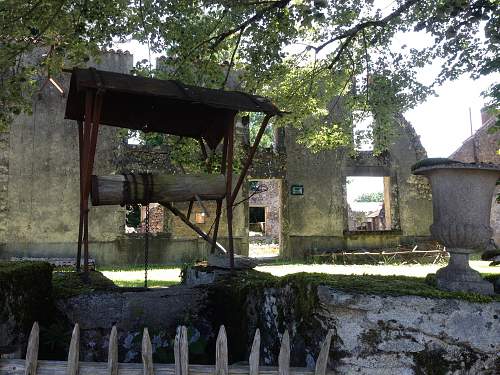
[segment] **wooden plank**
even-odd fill
[[[154,370],[152,356],[152,347],[151,342],[147,328],[144,328],[142,343],[142,353],[143,371],[143,375],[154,375]]]
[[[221,325],[216,342],[216,358],[215,371],[215,375],[229,375],[228,364],[227,336],[224,325]]]
[[[38,358],[39,342],[39,326],[37,322],[35,322],[32,327],[29,338],[28,343],[26,355],[25,370],[25,375],[36,375]]]
[[[258,375],[259,373],[260,355],[260,330],[256,329],[250,355],[249,358],[249,375]]]
[[[113,326],[111,332],[109,340],[108,355],[108,375],[118,375],[118,352],[117,331],[116,326]]]
[[[80,335],[79,326],[77,322],[74,327],[70,344],[67,363],[67,367],[66,374],[69,375],[78,375],[79,371],[79,351]]]
[[[290,375],[290,339],[289,335],[288,330],[285,330],[282,340],[278,360],[278,367],[279,367],[278,371],[279,375]]]
[[[184,325],[177,328],[177,333],[175,339],[174,348],[175,370],[175,375],[188,375],[189,358],[188,345],[187,329]]]
[[[50,361],[38,360],[38,366],[37,375],[66,375],[67,363],[64,361]],[[25,367],[25,360],[17,359],[0,359],[0,375],[24,375]],[[108,375],[108,366],[106,362],[80,362],[79,369],[79,375]],[[140,363],[122,363],[119,367],[119,375],[143,375],[143,365]],[[214,375],[214,366],[198,365],[189,365],[189,375]],[[175,375],[175,364],[156,364],[154,370],[156,375]],[[249,375],[249,370],[248,366],[235,366],[229,366],[229,375]],[[278,367],[259,366],[259,375],[278,375]],[[291,375],[314,375],[314,371],[306,368],[290,368]],[[326,375],[335,375],[330,370]]]
[[[317,359],[315,369],[315,375],[325,375],[326,373],[327,366],[329,355],[331,340],[333,334],[333,330],[329,330],[321,347],[320,352]]]

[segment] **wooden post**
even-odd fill
[[[25,362],[25,375],[36,375],[38,361],[39,339],[39,327],[37,322],[35,322],[32,327],[29,338],[28,343]]]
[[[117,335],[117,331],[116,326],[113,326],[111,332],[109,340],[108,355],[108,375],[118,375],[118,350]]]
[[[233,210],[232,187],[233,166],[234,152],[234,123],[229,124],[227,131],[227,140],[228,144],[227,155],[226,186],[226,205],[227,213],[228,241],[228,246],[230,266],[231,269],[234,269],[234,250],[233,227],[232,223],[233,219]]]
[[[215,219],[213,237],[213,241],[211,249],[211,254],[214,254],[215,252],[218,234],[220,219],[222,212],[222,199],[218,200],[217,201],[216,217]],[[224,135],[223,144],[221,167],[220,173],[224,175],[226,171],[227,148],[228,144],[228,140],[227,135]]]
[[[215,371],[215,375],[229,375],[228,364],[227,336],[224,325],[221,325],[216,342],[216,356]]]
[[[322,344],[321,349],[316,362],[315,371],[315,375],[326,375],[326,372],[329,354],[332,335],[333,335],[333,331],[329,330],[325,339],[323,343]]]
[[[103,90],[98,90],[94,100],[92,122],[93,122],[88,140],[89,140],[86,149],[87,154],[84,166],[83,202],[85,216],[84,225],[85,223],[84,238],[84,272],[88,274],[88,260],[89,256],[88,239],[88,215],[89,207],[88,209],[89,199],[91,178],[94,162],[98,133],[103,97]]]
[[[175,339],[174,348],[175,370],[175,375],[188,375],[189,356],[188,345],[187,329],[184,325],[177,328],[177,333]]]
[[[152,357],[152,347],[147,327],[146,329],[145,327],[143,332],[142,347],[142,353],[143,371],[143,375],[154,375],[154,369]]]
[[[285,330],[282,340],[278,360],[279,369],[278,370],[278,375],[290,375],[290,339],[289,335],[288,330]]]
[[[249,358],[249,375],[258,375],[259,373],[260,351],[260,331],[258,328],[255,333],[250,355]]]
[[[79,325],[76,323],[74,327],[71,340],[69,349],[66,375],[78,375],[79,371],[79,346],[80,336]]]
[[[79,273],[81,269],[81,251],[83,235],[83,205],[82,207],[83,199],[83,163],[83,148],[84,130],[82,121],[78,121],[78,135],[79,157],[79,171],[80,185],[79,183],[80,191],[80,207],[79,224],[78,245],[77,249],[76,270]]]
[[[86,220],[88,207],[88,202],[86,208],[84,204],[85,167],[87,163],[88,152],[87,152],[90,139],[90,130],[92,125],[93,97],[93,91],[87,89],[85,100],[85,113],[84,124],[79,135],[79,152],[80,158],[79,162],[80,178],[80,214],[81,232],[79,229],[79,234],[77,254],[77,270],[80,270],[81,260],[81,245],[87,243],[86,237],[88,237],[88,220]]]

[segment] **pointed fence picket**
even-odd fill
[[[118,363],[118,349],[117,330],[114,325],[109,338],[108,359],[107,363],[87,362],[79,362],[80,329],[77,323],[74,327],[69,348],[67,362],[61,361],[48,361],[38,360],[39,337],[39,325],[35,322],[30,333],[25,360],[5,359],[0,359],[0,375],[136,375],[324,375],[328,374],[327,365],[331,341],[333,334],[330,330],[321,346],[314,371],[306,368],[290,368],[290,337],[287,330],[283,333],[278,360],[278,367],[260,366],[260,330],[256,330],[247,366],[234,365],[228,366],[228,344],[225,326],[220,327],[216,343],[216,355],[215,366],[189,365],[187,328],[183,326],[178,327],[176,334],[174,346],[175,364],[153,364],[152,347],[148,329],[144,327],[141,350],[142,364],[126,363]]]

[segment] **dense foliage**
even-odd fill
[[[394,132],[393,114],[410,108],[432,93],[435,85],[464,74],[474,77],[499,72],[500,13],[497,0],[397,0],[393,1],[315,0],[75,0],[3,0],[0,6],[0,127],[9,123],[14,115],[30,108],[30,94],[36,91],[47,77],[58,74],[63,66],[68,67],[84,63],[115,42],[134,39],[148,45],[151,52],[167,56],[161,69],[152,69],[151,61],[139,62],[134,73],[181,80],[187,83],[219,88],[236,88],[269,96],[282,109],[292,113],[274,122],[275,127],[285,124],[304,128],[300,140],[315,150],[352,144],[352,123],[373,113],[374,125],[369,133],[374,137],[376,150],[381,151],[389,143]],[[432,62],[441,62],[441,69],[433,81],[422,83],[417,74]],[[395,40],[408,31],[414,34],[424,45],[398,45]],[[500,88],[498,84],[491,87],[492,107],[498,106]]]
[[[381,192],[373,192],[371,193],[364,193],[359,196],[354,200],[357,202],[383,202],[384,200],[384,194]]]

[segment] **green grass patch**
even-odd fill
[[[178,281],[166,280],[148,280],[148,288],[163,287],[168,287],[180,284],[180,282]],[[141,280],[115,280],[114,283],[116,286],[123,287],[144,287],[144,281],[143,279]]]
[[[144,265],[123,265],[121,266],[111,266],[97,267],[96,270],[100,272],[106,271],[109,272],[115,272],[140,271],[144,271]],[[148,264],[148,270],[174,269],[178,269],[182,267],[182,264],[171,264],[167,265],[163,264]]]

